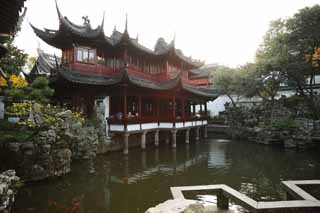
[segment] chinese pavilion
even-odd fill
[[[93,113],[97,100],[101,100],[105,107],[104,115],[107,120],[107,131],[116,134],[123,136],[123,145],[124,153],[128,154],[129,140],[129,135],[136,134],[141,134],[141,147],[146,148],[146,132],[154,132],[155,145],[159,145],[159,131],[168,131],[172,133],[172,147],[176,147],[176,133],[181,130],[185,131],[186,140],[188,144],[190,129],[195,129],[196,138],[199,139],[201,128],[207,125],[207,110],[206,103],[217,98],[218,94],[209,87],[200,87],[189,78],[190,71],[199,68],[203,63],[184,56],[182,52],[175,48],[174,41],[169,44],[163,39],[159,38],[153,51],[139,44],[138,38],[130,38],[128,31],[128,25],[126,20],[124,33],[119,32],[115,29],[109,37],[104,34],[104,17],[100,26],[93,29],[88,18],[83,16],[84,25],[76,25],[62,15],[57,5],[57,11],[59,19],[59,30],[53,30],[46,29],[41,30],[31,25],[36,35],[48,44],[62,50],[62,58],[58,59],[40,52],[37,68],[33,70],[32,75],[50,75],[50,79],[55,89],[55,100],[61,103],[67,103],[73,110],[83,112],[89,116]],[[196,105],[201,107],[196,113]],[[206,128],[203,128],[203,134],[206,135]]]

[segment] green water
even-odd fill
[[[320,157],[319,150],[304,152],[288,151],[278,147],[271,147],[244,142],[213,139],[209,139],[198,143],[192,142],[188,147],[181,141],[176,150],[172,150],[169,145],[163,144],[157,149],[150,145],[144,153],[139,148],[130,150],[129,156],[125,156],[120,152],[98,157],[95,164],[96,174],[89,174],[80,163],[73,166],[71,174],[59,179],[43,182],[24,187],[18,196],[12,213],[37,212],[41,213],[48,212],[71,212],[73,206],[76,210],[75,203],[80,204],[77,212],[82,213],[139,213],[159,203],[171,198],[170,186],[212,184],[226,184],[257,200],[279,200],[281,196],[280,180],[305,179],[320,179]]]

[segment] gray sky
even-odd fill
[[[208,63],[217,63],[235,66],[254,61],[255,52],[261,42],[265,33],[268,29],[270,21],[283,17],[291,16],[303,7],[319,4],[320,0],[197,0],[163,0],[159,1],[147,0],[58,0],[60,11],[72,21],[77,24],[83,24],[82,16],[88,15],[92,26],[95,27],[101,23],[103,12],[106,13],[104,29],[106,35],[110,35],[115,25],[119,31],[123,33],[125,22],[125,14],[128,13],[128,29],[131,37],[136,37],[139,33],[139,43],[149,48],[153,49],[158,38],[163,37],[167,42],[171,41],[176,33],[176,47],[182,50],[186,56],[191,56],[196,59],[204,60]],[[35,55],[38,46],[47,52],[61,55],[60,51],[48,46],[34,34],[28,23],[27,19],[38,28],[58,29],[58,20],[54,0],[28,0],[24,6],[28,7],[27,16],[16,39],[16,44],[30,54]]]

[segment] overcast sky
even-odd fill
[[[196,59],[204,60],[208,63],[217,63],[235,66],[254,61],[255,52],[261,42],[265,33],[268,29],[270,21],[283,17],[291,16],[303,7],[320,3],[320,0],[161,0],[157,1],[151,0],[58,0],[60,11],[72,21],[77,24],[83,24],[82,16],[88,15],[92,26],[95,27],[101,23],[103,12],[106,13],[104,29],[106,35],[110,35],[114,27],[123,33],[125,22],[125,14],[128,13],[128,29],[131,37],[139,36],[139,43],[149,48],[153,49],[158,38],[163,37],[167,42],[171,41],[176,33],[176,47],[182,50],[186,56],[191,56]],[[27,19],[38,28],[58,29],[58,17],[56,12],[54,0],[27,0],[25,5],[28,9],[26,17],[21,30],[16,38],[16,44],[30,54],[35,55],[38,46],[47,52],[61,55],[60,51],[52,48],[46,44],[35,35],[28,23]]]

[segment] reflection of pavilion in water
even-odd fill
[[[168,164],[164,163],[159,163],[159,149],[155,150],[155,163],[158,165],[148,168],[147,167],[147,159],[146,152],[142,152],[141,157],[141,162],[143,170],[130,174],[129,169],[129,159],[125,157],[124,170],[124,177],[114,176],[110,177],[110,183],[131,184],[136,183],[149,177],[155,175],[175,175],[179,172],[186,172],[190,167],[194,167],[199,165],[199,163],[208,162],[208,154],[205,152],[198,154],[195,156],[190,157],[190,152],[188,147],[186,151],[186,155],[187,153],[186,159],[181,162],[177,162],[177,155],[176,150],[172,150],[172,156],[173,158],[172,163]]]

